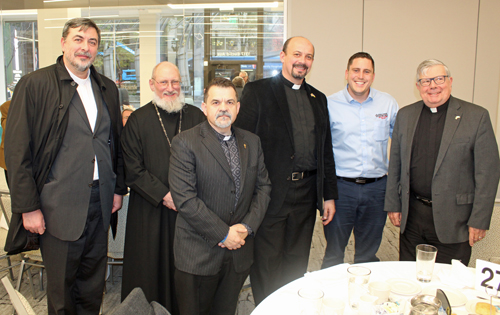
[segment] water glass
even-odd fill
[[[354,310],[358,310],[360,297],[368,292],[368,284],[371,272],[371,270],[365,267],[355,266],[347,268],[349,280],[348,284],[349,306]]]
[[[425,244],[421,244],[416,246],[416,268],[417,280],[423,282],[431,282],[434,267],[437,253],[437,248],[433,246]]]
[[[300,307],[301,313],[299,314],[306,315],[313,315],[320,314],[322,306],[324,293],[321,289],[317,288],[310,287],[306,287],[299,290],[298,293],[300,300]]]

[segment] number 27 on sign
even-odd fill
[[[489,288],[487,294],[499,296],[500,288],[500,265],[490,262],[478,259],[476,262],[476,270],[475,289],[479,291],[485,292],[485,288]]]

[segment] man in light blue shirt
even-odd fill
[[[328,97],[328,105],[339,195],[339,199],[335,201],[336,212],[332,221],[324,227],[327,245],[322,269],[344,262],[344,253],[353,228],[355,239],[355,263],[378,261],[376,254],[380,245],[386,220],[384,209],[384,203],[388,166],[387,148],[389,138],[392,134],[398,108],[396,100],[388,94],[371,88],[375,76],[373,59],[368,53],[360,52],[355,54],[349,59],[345,76],[348,83],[344,89]]]

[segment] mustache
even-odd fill
[[[217,119],[222,116],[228,116],[231,120],[232,118],[232,116],[230,112],[226,110],[222,111],[221,111],[217,113],[216,118]]]
[[[170,92],[168,91],[163,92],[163,95],[171,96],[174,95],[178,95],[179,93],[175,90],[171,91]]]
[[[91,58],[93,56],[88,52],[78,52],[80,53],[75,53],[75,55],[76,57],[83,56]]]
[[[302,67],[306,69],[307,70],[309,69],[307,65],[303,63],[297,63],[293,65],[294,69],[296,67]]]

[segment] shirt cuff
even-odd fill
[[[247,230],[249,236],[253,236],[253,231],[250,226],[244,223],[241,223]]]
[[[229,233],[225,236],[225,238],[219,243],[224,243],[227,238]]]

